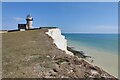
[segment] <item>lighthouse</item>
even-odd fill
[[[33,20],[32,16],[29,14],[28,16],[27,14],[26,21],[27,21],[26,25],[26,29],[31,29],[32,28],[32,24]]]

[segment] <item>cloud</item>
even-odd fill
[[[18,21],[23,21],[24,19],[25,18],[17,17],[13,17],[14,20],[20,22]]]

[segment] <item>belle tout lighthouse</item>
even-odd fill
[[[26,24],[18,24],[18,30],[23,31],[27,30],[28,29],[32,29],[33,19],[33,17],[29,14],[28,16],[27,14],[26,20]]]
[[[32,24],[33,20],[32,16],[29,14],[28,16],[27,14],[26,21],[27,21],[26,25],[26,29],[31,29],[32,28]]]

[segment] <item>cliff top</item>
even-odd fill
[[[53,44],[53,39],[44,32],[49,31],[46,29],[41,29],[39,30],[32,30],[21,32],[14,32],[2,34],[2,44],[3,42],[2,48],[3,56],[2,54],[3,68],[2,66],[3,72],[2,71],[3,78],[113,78],[113,80],[116,79],[98,67],[91,65],[81,58],[78,59],[76,56],[72,56],[68,55],[63,51],[57,48],[55,44]]]

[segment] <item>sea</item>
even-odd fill
[[[94,64],[97,65],[101,67],[103,68],[101,69],[106,69],[104,70],[111,74],[117,77],[118,75],[118,66],[117,68],[118,64],[118,34],[89,34],[85,33],[87,34],[77,33],[65,33],[61,34],[64,35],[67,40],[67,42],[68,46],[73,47],[76,49],[76,50],[86,52],[84,53],[90,56],[93,56],[95,58],[95,62],[92,64],[96,63]]]

